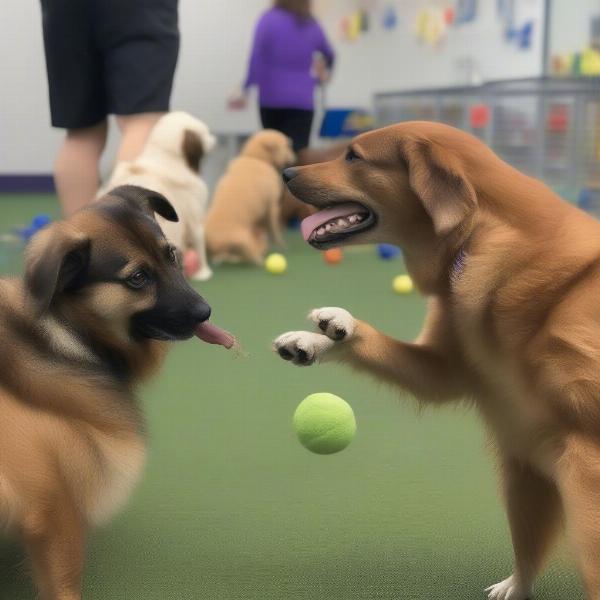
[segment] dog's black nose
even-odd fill
[[[285,169],[282,173],[282,176],[285,184],[289,183],[298,173],[298,171],[295,167],[290,167]]]
[[[211,314],[211,307],[205,302],[198,302],[192,310],[192,316],[195,322],[200,323],[208,320]]]

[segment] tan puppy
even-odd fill
[[[350,243],[386,242],[402,246],[409,271],[421,291],[429,297],[429,311],[421,334],[412,344],[395,340],[340,308],[318,308],[309,315],[319,332],[294,331],[280,336],[274,344],[282,358],[304,366],[320,361],[340,361],[407,390],[425,402],[436,404],[469,398],[483,416],[499,452],[502,482],[515,553],[514,574],[486,590],[492,600],[524,600],[531,597],[533,584],[564,517],[590,600],[600,600],[600,223],[555,195],[547,186],[513,169],[474,137],[440,123],[408,122],[363,135],[352,142],[345,156],[331,162],[286,170],[285,177],[294,196],[323,210],[303,221],[303,233],[310,244],[319,249]]]
[[[115,187],[128,184],[142,186],[167,196],[174,207],[179,217],[178,222],[171,222],[159,216],[157,220],[167,237],[183,255],[186,250],[193,250],[198,257],[199,267],[190,277],[201,282],[213,276],[207,260],[204,236],[204,221],[208,205],[208,188],[199,173],[203,157],[215,146],[215,139],[204,122],[185,112],[173,111],[161,117],[152,130],[143,150],[139,157],[132,161],[124,161],[117,164],[109,180],[98,193],[99,198]]]
[[[166,342],[196,337],[231,348],[234,338],[208,322],[211,307],[189,286],[183,276],[173,245],[166,240],[153,216],[155,212],[173,223],[178,217],[169,202],[159,194],[134,186],[123,186],[73,216],[69,221],[55,223],[36,235],[27,250],[25,280],[0,280],[0,532],[7,528],[22,538],[42,600],[80,600],[86,535],[90,526],[104,523],[120,509],[141,477],[145,456],[144,419],[134,394],[138,384],[157,370],[167,350]]]
[[[252,136],[243,147],[240,155],[229,164],[226,172],[218,183],[206,221],[206,238],[208,248],[214,262],[248,262],[261,265],[269,247],[269,238],[281,244],[280,205],[283,188],[280,172],[283,168],[293,163],[295,159],[290,140],[283,134],[274,130],[264,130]]]

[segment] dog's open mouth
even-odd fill
[[[208,321],[204,321],[197,326],[194,333],[197,337],[206,343],[220,345],[227,349],[231,349],[234,346],[236,339],[232,334],[214,325]]]
[[[315,248],[322,249],[338,245],[355,234],[366,231],[376,224],[376,216],[371,210],[356,202],[345,202],[322,210],[317,213],[306,218],[302,221],[301,228],[304,239]]]

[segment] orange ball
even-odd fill
[[[332,248],[324,251],[323,257],[326,263],[334,265],[334,264],[338,264],[342,260],[343,256],[343,251],[339,248]]]

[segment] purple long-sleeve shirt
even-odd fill
[[[261,16],[255,30],[250,62],[245,88],[255,85],[259,87],[259,103],[262,108],[292,108],[310,110],[314,109],[314,89],[317,83],[311,72],[311,68],[315,52],[320,52],[331,67],[334,59],[334,53],[319,23],[314,19],[301,19],[289,11],[273,7]]]

